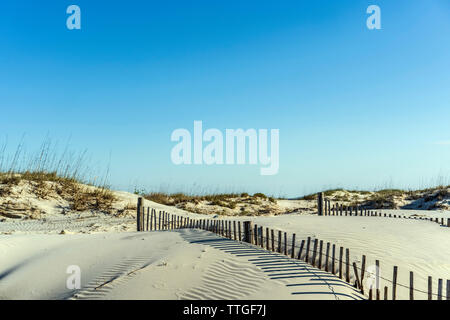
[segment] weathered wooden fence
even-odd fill
[[[319,195],[322,194],[322,196],[318,196],[318,215],[325,216],[355,216],[378,217],[397,218],[404,219],[423,220],[432,222],[440,224],[440,225],[450,227],[450,218],[445,219],[445,218],[420,217],[412,216],[401,215],[401,214],[384,213],[373,210],[366,209],[359,206],[345,206],[339,203],[332,203],[331,200],[323,198],[323,193],[319,193]]]
[[[414,275],[411,271],[408,285],[397,282],[399,270],[397,266],[393,266],[392,279],[380,276],[380,260],[375,260],[376,267],[375,271],[366,269],[366,255],[362,255],[361,261],[350,261],[350,249],[312,237],[304,239],[297,239],[295,233],[290,235],[283,231],[256,225],[249,221],[232,221],[220,219],[196,219],[169,213],[165,211],[143,206],[143,199],[139,197],[137,208],[137,231],[145,231],[168,230],[191,228],[205,230],[226,238],[242,242],[246,242],[270,251],[303,261],[319,269],[333,274],[358,289],[371,300],[397,300],[397,287],[402,287],[409,290],[409,298],[413,301],[417,292],[427,294],[428,299],[444,300],[443,279],[438,279],[437,291],[433,292],[433,278],[428,276],[428,286],[427,291],[414,288]],[[445,298],[450,301],[450,280],[447,280]],[[369,277],[373,280],[367,289],[364,284],[365,277]],[[391,286],[381,288],[380,279]]]

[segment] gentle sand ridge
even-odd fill
[[[329,291],[324,293],[325,284],[323,272],[297,261],[258,249],[252,247],[248,256],[243,251],[247,245],[234,242],[223,242],[205,237],[207,242],[198,242],[196,231],[154,232],[136,233],[136,219],[132,214],[116,216],[99,212],[70,212],[62,214],[55,210],[48,213],[44,219],[34,220],[8,219],[0,224],[0,298],[36,298],[49,299],[72,298],[135,298],[158,299],[231,298],[302,299],[329,298]],[[375,264],[375,259],[381,260],[381,277],[392,280],[392,268],[395,264],[399,269],[398,283],[407,287],[409,283],[409,270],[414,272],[416,289],[426,291],[428,275],[433,277],[433,293],[437,291],[437,279],[450,280],[450,229],[428,221],[376,217],[320,217],[313,215],[295,213],[277,216],[245,217],[232,217],[196,214],[148,201],[144,201],[146,206],[191,218],[204,219],[250,220],[255,224],[296,234],[297,243],[309,236],[333,243],[350,249],[351,260],[360,264],[361,256],[366,254],[368,267]],[[65,289],[66,267],[70,264],[79,264],[82,269],[83,288],[76,297]],[[450,217],[450,211],[423,211],[397,210],[388,212],[393,214],[422,215],[436,217]],[[121,205],[130,207],[137,202],[137,195],[120,192]],[[408,289],[399,285],[397,297],[403,299],[409,299]],[[242,269],[246,278],[251,279],[252,286],[242,279],[237,271]],[[415,299],[426,299],[426,293],[415,292]],[[224,289],[220,293],[215,288],[215,277]],[[288,259],[280,262],[280,269],[272,259]],[[97,286],[116,278],[114,281],[94,290]],[[382,280],[381,285],[391,286],[390,282]],[[312,279],[313,275],[321,274],[320,279]],[[289,206],[289,200],[284,200],[283,206]],[[234,289],[242,282],[241,291]],[[294,274],[286,275],[289,267]],[[249,290],[254,286],[258,287],[256,291]],[[349,288],[339,283],[339,288]],[[219,278],[228,274],[227,279]],[[183,278],[178,276],[182,270]],[[64,228],[64,234],[58,235]]]
[[[8,258],[0,261],[0,298],[5,299],[362,299],[357,291],[333,276],[294,260],[248,245],[222,238],[205,231],[184,229],[175,231],[162,231],[139,233],[102,233],[86,235],[23,235],[1,236],[0,247],[2,256]],[[69,265],[78,265],[81,269],[82,290],[75,291],[66,288],[67,277],[66,270]]]

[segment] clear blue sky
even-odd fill
[[[62,143],[69,138],[74,149],[88,149],[94,163],[108,163],[111,154],[111,183],[115,188],[132,189],[136,186],[174,191],[180,188],[190,191],[259,191],[276,195],[295,196],[324,188],[339,187],[370,189],[384,187],[420,187],[450,177],[450,2],[446,0],[346,1],[323,0],[267,1],[60,1],[10,1],[3,3],[0,12],[0,138],[13,145],[24,135],[27,149],[37,148],[46,135]],[[259,166],[175,166],[170,159],[170,151],[175,144],[169,140],[173,130],[179,128],[192,129],[194,120],[202,120],[204,128],[257,128],[280,128],[280,167],[277,176],[259,176]],[[71,3],[81,7],[81,30],[67,30],[66,25],[66,9]],[[380,5],[382,30],[366,29],[366,8],[371,4]]]

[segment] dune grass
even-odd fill
[[[188,195],[184,193],[176,193],[152,192],[146,194],[142,194],[145,199],[169,206],[175,206],[181,203],[190,203],[197,204],[203,201],[209,202],[209,205],[214,205],[234,209],[238,201],[242,202],[246,201],[257,205],[258,199],[266,199],[274,203],[277,201],[273,197],[269,197],[262,193],[256,193],[252,196],[247,193],[227,193],[203,195]]]
[[[76,211],[95,210],[106,211],[110,210],[116,198],[107,184],[108,169],[104,179],[91,179],[87,174],[91,169],[87,160],[87,151],[77,152],[71,151],[68,146],[62,152],[58,152],[57,145],[47,138],[36,152],[26,153],[22,142],[17,146],[14,152],[9,154],[5,143],[0,149],[0,197],[8,197],[13,193],[15,188],[28,184],[31,188],[33,193],[39,198],[46,199],[53,196],[58,195],[70,202],[70,208]]]

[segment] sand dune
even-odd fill
[[[289,258],[262,250],[253,246],[222,238],[205,231],[184,229],[186,230],[135,233],[110,233],[83,235],[22,235],[0,236],[0,248],[2,257],[8,257],[0,261],[0,298],[5,299],[319,299],[362,299],[355,289],[333,276]],[[78,265],[81,270],[81,290],[70,290],[66,288],[66,282],[69,275],[65,271],[69,265]]]
[[[274,217],[252,217],[248,219],[261,226],[282,230],[290,234],[296,233],[297,242],[309,236],[333,243],[350,249],[351,261],[360,262],[363,254],[367,256],[367,268],[375,264],[376,259],[380,260],[381,277],[392,280],[393,265],[398,266],[399,270],[398,282],[406,287],[398,286],[398,299],[409,299],[409,272],[413,271],[415,275],[415,287],[425,291],[425,293],[416,292],[415,299],[427,299],[427,277],[432,276],[434,280],[434,290],[437,294],[437,279],[450,279],[450,229],[428,221],[374,217],[363,217],[339,216],[323,217],[308,215],[286,215]],[[381,280],[381,286],[391,287],[391,282]],[[290,236],[287,243],[291,243]]]
[[[253,299],[351,299],[362,297],[335,276],[316,269],[304,263],[245,244],[241,244],[198,230],[179,230],[172,232],[152,232],[136,233],[136,220],[132,215],[118,216],[96,212],[69,212],[65,214],[51,213],[44,219],[28,220],[8,219],[0,224],[0,298],[11,299]],[[367,267],[372,266],[377,258],[381,263],[381,277],[392,280],[392,266],[398,266],[399,272],[397,296],[401,299],[408,299],[409,271],[415,271],[415,289],[426,291],[428,275],[434,278],[433,290],[436,294],[438,277],[444,280],[450,279],[450,229],[428,221],[374,217],[321,217],[313,215],[295,213],[275,216],[264,216],[229,217],[197,214],[145,200],[146,206],[191,218],[250,220],[258,225],[296,234],[297,243],[309,236],[333,243],[350,249],[351,260],[359,263],[363,254],[367,255]],[[77,292],[66,289],[65,282],[68,276],[65,272],[67,266],[72,264],[80,265],[82,272],[82,289]],[[387,212],[395,214],[450,217],[449,211],[396,210]],[[137,199],[136,195],[121,193],[124,206]],[[415,299],[427,299],[426,293],[416,292]],[[387,281],[381,280],[381,285],[392,285]],[[284,205],[289,206],[288,199]]]

